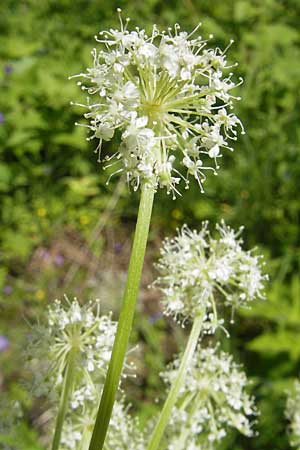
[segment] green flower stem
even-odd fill
[[[154,188],[143,185],[142,190],[135,233],[127,277],[127,281],[115,339],[110,362],[105,382],[98,412],[91,440],[89,450],[102,450],[111,415],[116,394],[119,384],[122,369],[133,321],[136,301],[137,299],[148,236],[154,196]]]
[[[183,429],[180,435],[178,441],[177,439],[175,450],[184,450],[186,447],[186,442],[190,433],[190,429],[188,427],[184,429]],[[193,404],[191,409],[188,411],[189,417],[192,417],[199,406],[200,401],[201,403],[201,398],[203,394],[201,390],[192,401]]]
[[[176,402],[180,388],[184,380],[187,368],[196,348],[200,333],[202,328],[204,313],[199,315],[195,318],[187,344],[178,371],[177,376],[172,385],[155,428],[152,434],[147,450],[158,450],[164,432],[167,425],[173,408]]]
[[[56,422],[54,435],[51,450],[59,450],[60,446],[61,435],[64,421],[67,410],[69,398],[73,388],[76,370],[75,371],[76,361],[76,354],[78,350],[75,346],[70,351],[68,356],[67,363],[64,374],[63,386],[60,401]]]

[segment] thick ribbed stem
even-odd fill
[[[164,432],[169,420],[173,408],[175,404],[181,387],[185,377],[186,372],[197,345],[202,326],[204,314],[199,314],[195,319],[191,331],[181,362],[176,378],[172,385],[167,398],[165,402],[159,418],[148,445],[147,450],[156,450],[160,448],[159,446]]]
[[[95,425],[90,443],[89,450],[101,450],[103,447],[119,383],[133,321],[136,302],[137,299],[148,236],[154,196],[154,189],[144,185],[142,190],[135,233],[129,266],[126,286],[124,296],[111,358],[100,403]]]
[[[64,421],[67,410],[69,398],[73,388],[75,375],[76,369],[75,371],[76,355],[78,349],[74,347],[70,351],[68,357],[67,363],[64,374],[63,387],[61,395],[57,418],[56,417],[56,422],[54,435],[51,450],[59,450],[60,446],[61,435]]]

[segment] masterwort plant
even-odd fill
[[[104,168],[113,167],[107,183],[114,174],[123,173],[133,191],[142,191],[126,284],[118,325],[109,316],[101,316],[99,300],[82,306],[77,299],[53,302],[48,308],[46,322],[33,327],[27,352],[27,366],[34,374],[33,392],[47,399],[55,419],[51,450],[215,450],[232,427],[247,436],[253,436],[251,417],[257,414],[253,399],[247,392],[247,378],[230,356],[216,348],[201,348],[199,341],[203,334],[213,334],[220,327],[225,330],[223,311],[229,308],[232,312],[264,297],[263,289],[266,278],[262,271],[261,257],[244,249],[241,237],[242,228],[236,232],[222,222],[216,228],[216,237],[208,231],[208,222],[204,222],[200,231],[190,230],[185,224],[174,239],[165,239],[157,266],[159,277],[154,284],[161,290],[164,313],[172,316],[183,325],[192,323],[185,350],[162,376],[170,388],[161,412],[149,438],[146,431],[141,432],[137,418],[132,418],[120,387],[139,288],[155,193],[161,188],[174,198],[181,195],[194,178],[203,194],[207,173],[217,175],[223,151],[233,150],[232,144],[244,130],[241,121],[233,112],[235,100],[240,99],[231,92],[243,82],[235,78],[231,69],[237,66],[227,63],[227,51],[233,41],[224,49],[211,46],[212,35],[205,39],[199,33],[201,23],[189,33],[181,30],[180,24],[162,31],[155,24],[149,32],[138,27],[128,30],[130,19],[123,20],[119,9],[120,28],[100,32],[96,37],[96,46],[92,51],[92,67],[70,78],[79,78],[78,84],[87,95],[86,103],[73,103],[84,108],[84,122],[76,124],[89,130],[88,140],[96,139],[99,161],[104,161]],[[299,447],[299,415],[292,397],[288,400],[287,416],[291,422],[292,445]],[[295,389],[299,395],[299,383]]]
[[[222,221],[216,228],[218,235],[215,239],[208,230],[208,222],[204,222],[200,231],[190,230],[185,224],[175,238],[165,240],[161,250],[161,256],[156,266],[160,275],[154,284],[159,287],[163,294],[162,303],[165,314],[174,316],[179,323],[192,322],[192,326],[185,350],[180,360],[175,363],[177,369],[170,378],[171,387],[151,437],[147,450],[158,450],[177,401],[186,382],[192,387],[197,381],[205,383],[210,363],[212,370],[217,372],[216,361],[220,361],[220,366],[231,373],[228,368],[230,359],[221,354],[220,359],[210,350],[201,352],[198,346],[198,357],[195,353],[201,333],[214,333],[218,327],[223,328],[229,336],[223,325],[224,321],[223,317],[219,318],[220,311],[227,307],[233,310],[250,304],[255,298],[264,299],[263,288],[267,276],[262,273],[262,266],[261,257],[254,255],[252,251],[243,250],[243,242],[240,236],[242,228],[236,232]],[[239,415],[235,416],[232,412],[226,415],[224,410],[224,425],[234,426],[246,435],[250,435],[249,424],[239,410]],[[215,439],[208,435],[208,442],[224,436],[224,428],[221,428],[220,435],[216,424]],[[235,395],[234,391],[230,390],[226,402],[234,401]],[[191,372],[195,377],[194,381],[187,375],[195,363],[196,370]],[[200,359],[204,357],[203,364],[207,373],[201,373]],[[238,381],[236,366],[232,363],[232,372]],[[220,397],[215,393],[215,401],[220,405],[222,396],[220,391]],[[199,440],[206,439],[206,432],[204,427]],[[248,415],[251,408],[248,403],[249,408],[245,406],[245,414]],[[183,443],[178,449],[185,448]],[[238,416],[242,422],[238,424]],[[199,370],[199,376],[195,375]]]
[[[227,434],[229,428],[234,428],[246,436],[253,436],[251,417],[256,415],[257,411],[254,405],[254,400],[247,392],[248,382],[245,374],[233,360],[232,356],[215,348],[202,348],[198,346],[186,370],[185,379],[181,386],[176,405],[172,411],[169,428],[167,432],[169,437],[168,450],[182,450],[193,449],[214,450]],[[176,359],[162,376],[168,385],[172,385],[177,376],[178,369],[180,365],[180,359]]]
[[[54,409],[59,403],[52,446],[52,450],[59,449],[63,425],[68,409],[75,410],[79,408],[84,409],[87,402],[96,402],[104,382],[108,364],[111,354],[116,328],[116,323],[112,321],[110,316],[100,315],[100,302],[97,300],[81,306],[76,298],[70,302],[66,296],[64,302],[56,300],[48,308],[45,325],[41,323],[33,327],[26,350],[27,366],[33,374],[33,393],[37,396],[47,396]]]
[[[98,140],[97,150],[105,168],[113,166],[112,175],[123,172],[129,185],[136,191],[141,188],[140,204],[124,296],[111,358],[89,450],[99,450],[103,447],[121,374],[132,325],[147,241],[155,192],[161,187],[174,198],[182,193],[181,185],[188,189],[191,177],[195,179],[202,193],[207,172],[217,174],[223,150],[232,150],[231,142],[237,139],[238,129],[244,132],[241,122],[233,112],[234,101],[239,99],[231,93],[243,80],[235,81],[231,68],[237,66],[228,64],[226,54],[232,42],[224,49],[210,47],[209,42],[213,36],[204,39],[199,33],[200,23],[190,34],[181,30],[179,25],[161,31],[155,24],[149,33],[138,27],[128,30],[130,19],[123,20],[119,9],[120,28],[102,31],[95,37],[97,44],[92,51],[93,65],[74,77],[79,78],[78,84],[87,95],[87,103],[74,103],[85,109],[85,122],[77,125],[87,127],[90,133],[88,139]],[[102,143],[113,139],[116,148],[101,155]]]

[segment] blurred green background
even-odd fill
[[[80,101],[83,95],[73,81],[66,78],[82,71],[92,63],[90,52],[94,44],[93,37],[99,30],[118,25],[115,9],[120,6],[132,20],[132,25],[148,28],[155,22],[163,28],[178,22],[189,31],[201,20],[203,37],[213,32],[215,44],[224,48],[232,37],[235,41],[228,54],[228,60],[240,62],[236,72],[246,80],[236,93],[243,98],[237,105],[237,111],[248,133],[236,142],[234,153],[224,156],[218,177],[210,177],[203,196],[196,185],[174,202],[163,192],[157,193],[133,341],[140,344],[136,358],[137,380],[128,381],[127,392],[134,409],[140,415],[142,424],[160,407],[154,399],[163,399],[164,389],[158,375],[175,351],[182,348],[184,333],[160,315],[158,295],[146,288],[156,274],[151,265],[157,257],[161,239],[186,222],[195,228],[206,218],[214,224],[222,218],[232,226],[246,225],[244,237],[248,248],[257,245],[265,255],[270,276],[266,302],[254,305],[252,310],[236,318],[229,341],[225,344],[245,367],[253,382],[253,388],[261,413],[257,423],[258,436],[247,440],[232,434],[223,450],[281,450],[289,448],[284,417],[285,391],[300,371],[300,286],[299,278],[300,246],[299,222],[300,148],[299,104],[300,72],[300,0],[173,0],[166,2],[155,0],[134,1],[70,0],[3,0],[0,5],[0,184],[1,206],[0,241],[0,390],[2,399],[18,399],[22,406],[23,414],[13,448],[20,450],[35,450],[43,448],[43,409],[23,383],[27,376],[22,367],[21,348],[31,323],[43,313],[48,302],[66,293],[70,297],[77,295],[82,300],[98,297],[102,299],[104,310],[113,309],[117,314],[126,271],[139,194],[129,192],[123,181],[115,178],[106,186],[107,176],[94,153],[95,142],[87,143],[84,128],[74,126],[82,111],[69,105],[71,100]],[[7,413],[2,407],[0,422]]]

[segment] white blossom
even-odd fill
[[[83,404],[86,398],[94,398],[95,385],[103,383],[108,365],[113,344],[116,328],[116,323],[112,321],[109,315],[100,316],[100,304],[98,300],[81,306],[76,298],[70,302],[66,297],[63,303],[57,300],[50,305],[47,312],[45,324],[39,323],[33,327],[26,350],[26,364],[33,374],[33,393],[38,396],[50,395],[55,401],[60,394],[62,386],[63,376],[71,349],[76,352],[76,378],[72,395],[71,406],[75,408]]]
[[[223,148],[232,150],[229,144],[229,140],[236,140],[238,126],[243,130],[241,122],[234,114],[229,112],[233,107],[233,101],[239,98],[231,95],[231,90],[238,85],[232,79],[233,73],[225,74],[231,67],[226,62],[226,52],[233,40],[225,50],[208,48],[208,40],[202,38],[198,33],[199,25],[189,34],[180,30],[180,26],[176,24],[173,30],[159,31],[155,24],[149,36],[143,29],[137,28],[131,32],[127,29],[129,18],[124,24],[119,9],[120,28],[100,32],[96,38],[99,48],[92,51],[93,59],[93,67],[87,68],[85,72],[75,76],[84,80],[78,82],[81,88],[88,93],[87,104],[82,106],[88,110],[84,115],[89,124],[79,124],[89,128],[91,132],[89,139],[99,139],[98,151],[100,156],[102,142],[111,140],[115,135],[118,142],[117,151],[103,159],[112,162],[104,166],[117,165],[116,173],[125,171],[129,183],[136,189],[144,182],[156,188],[166,188],[168,193],[179,194],[177,187],[182,180],[189,187],[189,176],[196,179],[202,192],[207,169],[216,175]]]
[[[186,371],[185,379],[181,387],[176,405],[173,409],[168,434],[168,450],[198,449],[205,450],[214,450],[225,436],[230,428],[234,428],[246,436],[253,436],[251,417],[257,414],[253,398],[247,393],[248,383],[246,375],[233,360],[232,356],[215,348],[202,349],[199,345]],[[162,376],[165,382],[170,385],[175,380],[181,359],[177,359]]]
[[[288,393],[287,402],[286,404],[285,415],[289,422],[289,435],[290,445],[295,448],[299,450],[300,448],[300,384],[299,380],[295,380],[294,384],[292,388]]]
[[[138,420],[130,415],[128,408],[125,404],[124,399],[122,399],[115,402],[107,436],[105,442],[105,450],[144,450],[146,448],[143,435],[140,429]],[[68,415],[63,430],[60,450],[88,450],[93,428],[95,422],[97,410],[95,406],[95,402],[86,401],[83,408],[77,411],[71,411]],[[99,393],[98,400],[99,402]]]
[[[165,314],[174,316],[179,320],[191,319],[200,313],[205,313],[205,321],[204,326],[207,332],[213,332],[217,326],[222,325],[223,321],[218,319],[218,310],[224,307],[229,307],[233,310],[247,305],[256,298],[264,299],[263,286],[267,276],[262,274],[261,256],[256,256],[253,251],[245,251],[242,246],[243,242],[240,237],[243,227],[237,233],[223,222],[216,226],[218,238],[213,238],[208,229],[208,222],[203,222],[201,231],[190,230],[185,224],[175,238],[165,240],[161,250],[161,256],[156,266],[160,275],[154,284],[159,287],[163,294],[162,302]]]
[[[33,327],[27,351],[27,365],[34,374],[34,385],[33,390],[35,395],[47,395],[51,400],[51,407],[53,418],[57,416],[57,409],[62,388],[62,382],[70,351],[75,351],[75,378],[62,431],[60,450],[88,450],[92,432],[110,358],[116,330],[116,323],[112,321],[110,315],[100,315],[100,304],[99,299],[81,306],[75,297],[71,302],[66,296],[64,302],[55,301],[49,306],[46,317],[46,323]],[[142,433],[138,431],[138,421],[131,418],[123,398],[115,404],[106,445],[107,450],[144,450]],[[128,373],[129,365],[125,363],[125,374]],[[50,422],[49,428],[54,427],[54,423]]]

